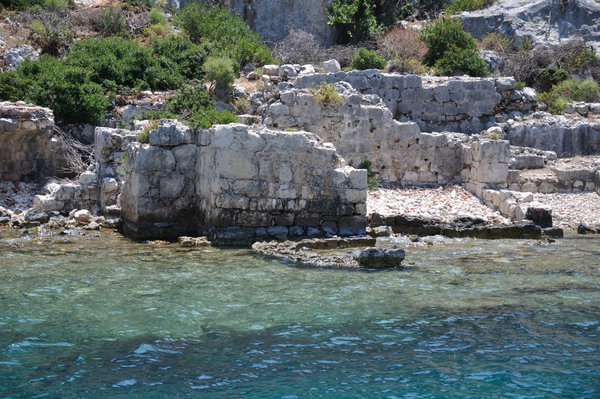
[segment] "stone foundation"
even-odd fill
[[[252,128],[237,124],[215,126],[208,130],[195,131],[172,121],[163,121],[159,128],[150,132],[150,145],[135,143],[129,145],[126,167],[126,178],[121,201],[124,232],[137,238],[173,237],[183,235],[206,234],[212,239],[224,244],[240,244],[255,240],[269,238],[285,239],[299,236],[348,235],[364,233],[366,226],[366,170],[359,170],[346,166],[331,144],[324,144],[315,134],[304,132],[284,132]]]

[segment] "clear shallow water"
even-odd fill
[[[372,272],[306,269],[257,256],[246,250],[184,250],[173,245],[159,246],[131,243],[117,236],[12,238],[0,231],[0,387],[0,398],[42,397],[131,398],[189,397],[250,398],[595,398],[600,397],[600,238],[569,238],[550,244],[522,241],[439,240],[430,245],[408,246],[406,262],[416,265],[412,270]]]

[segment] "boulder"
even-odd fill
[[[29,223],[33,222],[42,223],[46,223],[49,219],[49,215],[41,210],[34,208],[32,208],[25,212],[25,213],[23,217],[24,221]]]
[[[73,217],[77,222],[86,223],[90,222],[92,220],[92,216],[90,212],[87,210],[76,210],[78,211],[74,212]]]
[[[39,54],[32,46],[26,45],[22,45],[17,47],[9,49],[5,54],[4,58],[4,62],[8,70],[15,70],[18,64],[22,62],[26,59],[38,60]]]
[[[525,217],[527,219],[533,221],[534,224],[539,226],[543,228],[549,228],[553,226],[552,219],[552,210],[543,208],[529,207],[526,212]]]
[[[341,71],[341,67],[338,61],[334,59],[332,59],[323,62],[323,69],[324,73],[336,73]]]
[[[363,251],[357,256],[357,261],[361,266],[371,268],[387,268],[400,267],[405,257],[405,251],[401,249],[370,248]]]

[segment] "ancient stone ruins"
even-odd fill
[[[363,234],[368,226],[385,224],[382,219],[367,214],[367,169],[356,169],[367,159],[381,184],[396,186],[440,186],[459,183],[487,204],[515,222],[552,212],[541,209],[532,217],[531,193],[600,191],[600,164],[573,157],[600,153],[600,104],[575,104],[569,116],[554,116],[542,111],[531,88],[517,89],[514,78],[438,78],[365,71],[314,73],[306,66],[265,67],[265,90],[250,95],[253,115],[245,118],[258,124],[217,125],[207,130],[194,130],[174,120],[164,120],[149,133],[149,144],[141,144],[135,139],[144,123],[136,123],[136,131],[103,127],[95,129],[93,165],[74,182],[47,183],[44,193],[35,198],[35,208],[44,213],[82,209],[112,218],[122,218],[122,232],[137,239],[171,238],[184,235],[207,235],[211,240],[228,244],[299,237],[346,236]],[[50,110],[21,103],[2,103],[0,131],[0,178],[17,181],[31,177],[34,172],[48,176],[55,175],[61,161],[54,155],[53,118]],[[323,84],[331,84],[339,98],[335,101],[325,101],[318,95]]]

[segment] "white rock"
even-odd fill
[[[336,73],[341,71],[341,69],[340,65],[338,61],[334,59],[332,59],[323,62],[323,71],[326,73]]]
[[[76,221],[84,223],[87,223],[91,221],[93,217],[92,217],[91,213],[87,210],[76,210],[78,211],[74,212],[73,217]]]

